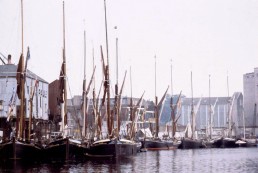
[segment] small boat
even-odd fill
[[[235,143],[240,147],[247,147],[247,142],[242,140],[237,140]]]
[[[257,147],[257,144],[256,139],[240,139],[235,142],[239,147]]]

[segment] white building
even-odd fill
[[[246,127],[252,129],[251,131],[252,134],[257,135],[258,133],[258,132],[255,132],[255,129],[257,129],[257,116],[258,92],[258,68],[254,68],[254,72],[250,73],[247,73],[243,75],[243,86],[244,104],[244,109],[245,121]]]
[[[10,104],[13,104],[13,115],[15,118],[19,109],[20,101],[17,96],[16,92],[17,86],[16,73],[17,75],[17,65],[12,64],[10,59],[8,63],[9,64],[1,65],[0,66],[0,129],[1,127],[1,121],[6,121]],[[26,118],[29,118],[29,97],[31,93],[32,90],[35,89],[35,93],[33,99],[33,112],[32,114],[33,118],[37,119],[48,120],[48,82],[41,78],[35,74],[28,70],[27,69],[25,87],[25,92]],[[35,85],[36,79],[37,81],[37,85]]]

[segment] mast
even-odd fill
[[[106,0],[104,0],[104,4],[105,18],[105,26],[106,40],[106,44],[107,60],[106,73],[107,79],[106,77],[107,98],[107,121],[108,135],[110,136],[112,132],[112,128],[111,126],[112,124],[110,114],[110,88],[109,71],[109,61],[108,44],[108,39],[107,24],[106,7]]]
[[[210,134],[209,135],[211,140],[212,136],[212,114],[211,110],[212,112],[211,107],[210,94],[210,74],[209,77],[209,106],[210,120],[210,128],[209,126],[210,130]]]
[[[175,114],[175,109],[173,103],[173,88],[172,73],[172,58],[171,61],[171,66],[170,64],[171,70],[170,68],[171,72],[171,96],[170,103],[171,113],[172,127],[172,137],[174,137],[176,130]],[[169,133],[168,134],[169,136]]]
[[[87,133],[87,117],[86,113],[87,115],[86,110],[86,92],[85,94],[86,90],[86,33],[84,29],[84,73],[83,88],[83,119],[84,117],[83,126],[83,136],[86,137]]]
[[[173,95],[173,79],[172,66],[172,58],[171,60],[171,98]]]
[[[31,90],[29,99],[30,107],[29,122],[29,130],[28,139],[29,143],[31,139],[30,140],[31,132],[32,120],[33,106],[33,100],[35,92],[35,90],[38,84],[38,82],[39,81],[35,80],[35,83],[33,87],[33,82],[31,79]]]
[[[117,128],[117,137],[119,136],[120,126],[119,110],[119,109],[118,105],[121,105],[119,104],[118,103],[119,99],[118,90],[118,38],[116,38],[116,78],[115,93],[115,104],[116,102],[115,109],[116,116],[117,126],[116,124]]]
[[[21,56],[19,62],[19,66],[17,72],[17,80],[19,80],[20,84],[19,82],[20,87],[18,92],[20,92],[20,115],[19,128],[19,132],[18,137],[19,139],[23,139],[24,124],[25,114],[25,110],[24,105],[25,107],[24,101],[25,103],[24,86],[24,60],[23,51],[24,43],[24,39],[23,22],[24,24],[23,17],[23,0],[21,0],[21,25],[22,25],[21,29],[22,41],[21,39],[22,49]]]
[[[229,100],[228,101],[228,123],[227,121],[228,125],[228,137],[231,137],[231,131],[230,133],[231,129],[231,125],[230,110],[230,100]],[[228,99],[229,99],[229,84],[228,77],[228,73],[227,76],[227,89]]]
[[[22,53],[23,55],[24,47],[24,30],[23,32],[24,27],[23,26],[24,22],[23,19],[24,21],[23,14],[23,0],[21,0],[21,23],[22,27],[21,30],[22,34],[21,32],[22,38],[21,37],[22,41],[21,39],[22,47]]]
[[[65,121],[65,125],[67,125],[67,95],[66,78],[67,78],[66,71],[66,53],[65,38],[65,14],[64,1],[63,3],[63,30],[64,30],[63,34],[64,38],[63,36],[64,42],[64,52],[63,56],[64,62],[64,105]]]
[[[157,105],[158,103],[158,99],[156,93],[156,54],[154,58],[155,58],[155,112],[154,110],[155,118],[155,122],[156,126],[154,127],[156,127],[155,132],[156,130],[155,137],[156,138],[158,138],[159,128],[159,124],[158,109]]]
[[[65,46],[65,9],[64,0],[63,3],[63,62],[61,72],[61,82],[60,80],[62,87],[62,91],[61,95],[62,99],[61,108],[62,124],[62,131],[64,132],[65,127],[67,124],[67,102],[66,79],[66,63]]]
[[[18,138],[21,140],[23,139],[24,123],[25,119],[24,115],[25,117],[25,103],[24,105],[25,101],[24,86],[24,76],[23,78],[24,72],[24,58],[22,53],[21,55],[19,64],[20,68],[20,69],[17,73],[21,73],[19,74],[18,74],[19,78],[18,80],[20,81],[19,84],[20,86],[19,91],[17,90],[19,92],[20,96],[19,95],[20,101],[20,113],[19,130]]]
[[[131,133],[133,130],[133,124],[134,120],[133,107],[132,91],[132,80],[131,69],[131,65],[130,68],[130,89],[131,93],[130,102],[130,115],[131,127],[130,131],[131,129]]]
[[[118,66],[119,68],[118,59],[118,38],[116,38],[116,84],[118,87]]]
[[[244,108],[242,106],[242,110],[243,120],[243,128],[244,140],[245,138],[245,119]]]
[[[33,85],[32,87],[33,83],[31,79],[31,90],[29,98],[29,105],[30,103],[29,107],[30,105],[29,111],[30,109],[29,114],[29,122],[28,137],[28,141],[30,142],[31,129],[32,117],[33,109],[32,111],[33,107],[33,88],[32,90]]]
[[[191,109],[192,123],[192,138],[193,138],[195,130],[194,123],[195,123],[194,120],[195,122],[194,117],[194,112],[193,97],[193,90],[192,75],[192,70],[191,72]]]

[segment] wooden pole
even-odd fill
[[[63,74],[64,72],[64,126],[67,125],[67,93],[66,89],[67,91],[66,82],[67,78],[66,71],[66,54],[65,50],[66,52],[65,45],[65,9],[64,0],[63,3],[63,58],[64,70]]]
[[[104,4],[105,16],[105,25],[106,41],[106,46],[107,58],[106,75],[106,82],[107,86],[106,84],[107,90],[107,121],[108,131],[108,135],[110,136],[112,132],[111,122],[110,111],[110,88],[109,71],[109,60],[108,43],[108,39],[107,24],[106,7],[106,0],[104,0]]]

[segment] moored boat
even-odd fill
[[[179,140],[178,142],[171,140],[163,140],[159,138],[155,138],[151,139],[145,139],[142,143],[143,148],[146,148],[148,150],[166,150],[177,149],[181,142]]]
[[[31,143],[28,143],[16,140],[14,136],[13,139],[7,142],[1,144],[0,149],[0,159],[3,160],[13,160],[32,161],[39,161],[41,157],[42,152],[42,148],[41,147]]]
[[[182,139],[181,140],[181,144],[177,147],[180,149],[189,149],[202,148],[206,148],[202,141],[200,140],[188,138],[184,138]]]
[[[43,151],[44,151],[44,155],[43,159],[46,160],[62,161],[75,160],[82,159],[84,158],[84,154],[87,150],[87,149],[86,145],[83,145],[81,141],[75,140],[68,137],[64,138],[57,139],[47,144]]]
[[[85,155],[89,157],[126,157],[136,155],[137,151],[137,146],[133,141],[121,139],[121,140],[120,140],[116,138],[112,139],[107,139],[99,140],[93,143],[89,148]]]

